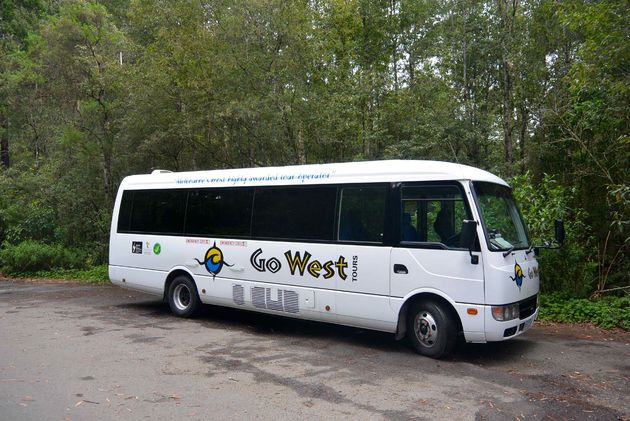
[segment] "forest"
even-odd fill
[[[49,269],[90,269],[107,263],[110,218],[117,187],[124,176],[158,168],[176,171],[399,158],[442,160],[471,165],[496,173],[511,183],[536,245],[553,236],[554,219],[564,219],[568,236],[564,248],[540,253],[542,288],[547,295],[579,299],[603,297],[621,300],[627,329],[630,325],[630,251],[629,118],[630,3],[622,0],[103,0],[0,0],[0,272],[26,274]]]

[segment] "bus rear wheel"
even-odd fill
[[[426,300],[414,303],[409,310],[407,321],[407,333],[412,346],[417,353],[432,358],[444,358],[450,354],[456,342],[456,329],[455,322],[449,312],[444,306],[433,301]]]
[[[182,317],[193,317],[200,307],[201,303],[197,291],[195,284],[188,276],[177,276],[172,282],[169,287],[168,294],[168,300],[171,311],[177,316]]]

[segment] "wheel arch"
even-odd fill
[[[167,295],[171,284],[175,278],[181,275],[186,276],[191,279],[196,287],[196,283],[194,275],[190,271],[185,268],[181,267],[175,267],[170,271],[165,280],[163,292],[163,300],[167,302]],[[198,290],[197,293],[198,295]]]
[[[409,308],[417,302],[426,300],[427,301],[432,301],[443,306],[456,323],[456,327],[458,334],[464,331],[461,319],[455,308],[455,303],[449,298],[438,291],[434,290],[426,290],[424,291],[418,291],[411,294],[407,297],[400,309],[398,316],[396,335],[397,340],[403,339],[406,335],[407,331],[407,317]]]

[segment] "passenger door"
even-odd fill
[[[389,185],[383,184],[342,186],[339,190],[339,210],[337,232],[337,247],[341,255],[346,257],[347,265],[346,271],[347,277],[338,280],[336,298],[338,318],[341,323],[391,331],[395,318],[389,303],[389,266],[391,247],[385,245],[387,200],[389,196]]]

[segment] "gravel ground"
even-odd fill
[[[309,322],[209,306],[194,321],[172,317],[167,306],[154,297],[109,286],[0,279],[0,420],[169,419],[350,419],[373,420],[470,419],[487,420],[524,419],[628,420],[630,409],[630,333],[622,331],[605,331],[589,325],[538,324],[521,337],[507,342],[478,345],[461,344],[449,360],[437,361],[418,356],[403,342],[394,341],[393,335],[327,324]]]

